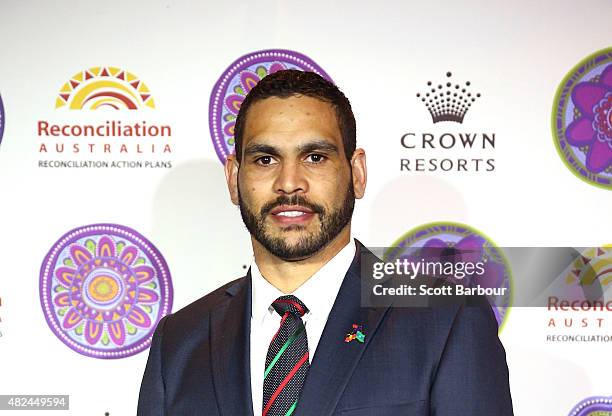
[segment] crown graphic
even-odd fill
[[[416,95],[425,105],[432,117],[433,123],[437,123],[443,121],[450,121],[459,123],[463,122],[465,115],[474,101],[482,95],[480,93],[474,94],[469,91],[471,84],[468,80],[464,85],[454,84],[448,79],[446,83],[441,83],[436,86],[431,81],[427,81],[428,91],[424,93],[417,93]],[[447,72],[445,77],[452,78],[452,72]]]

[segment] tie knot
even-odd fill
[[[301,317],[308,312],[308,308],[296,297],[292,295],[286,295],[278,298],[272,303],[273,307],[279,315],[283,316],[287,312],[289,312],[297,317]]]

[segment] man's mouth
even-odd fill
[[[275,215],[290,217],[296,217],[301,216],[306,214],[305,212],[299,211],[282,211]]]
[[[310,209],[302,206],[292,205],[294,206],[283,205],[273,208],[270,213],[274,221],[282,225],[303,224],[309,221],[313,218],[315,213]]]

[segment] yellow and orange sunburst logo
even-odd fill
[[[116,67],[94,67],[77,73],[67,82],[63,85],[56,100],[56,109],[66,106],[72,110],[89,109],[94,110],[103,108],[136,110],[144,106],[155,108],[154,100],[147,86],[134,74]]]
[[[612,245],[605,245],[601,247],[588,248],[573,262],[571,270],[565,277],[565,283],[569,285],[590,286],[597,282],[605,292],[612,282]]]

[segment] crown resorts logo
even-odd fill
[[[424,93],[417,93],[416,96],[424,103],[432,118],[433,123],[437,123],[443,121],[451,121],[459,123],[463,123],[464,118],[471,105],[481,94],[477,93],[473,96],[469,89],[471,85],[471,81],[466,81],[464,85],[454,84],[449,81],[444,84],[439,84],[436,89],[431,80],[426,83],[431,89]],[[452,72],[447,72],[446,77],[450,79],[452,76]]]
[[[464,278],[464,282],[471,283],[477,283],[482,287],[499,294],[487,295],[501,332],[511,303],[511,271],[509,263],[502,250],[495,245],[490,238],[486,237],[483,233],[467,225],[453,222],[440,222],[421,225],[407,232],[390,246],[389,250],[385,253],[386,261],[400,258],[405,256],[418,258],[419,249],[438,251],[442,249],[456,249],[455,260],[474,263],[479,262],[484,263],[482,276],[468,275]]]
[[[4,108],[1,96],[0,97],[0,144],[1,144],[3,136],[5,123],[5,115]]]
[[[451,172],[456,175],[465,172],[493,172],[495,168],[495,160],[491,152],[495,149],[496,136],[494,132],[485,132],[469,131],[464,128],[460,130],[450,123],[462,125],[468,112],[477,99],[481,98],[481,93],[472,91],[472,85],[471,81],[459,82],[452,81],[452,72],[446,72],[446,80],[439,82],[427,81],[425,90],[416,93],[417,99],[422,103],[429,113],[434,126],[431,131],[421,132],[409,132],[402,135],[400,141],[403,156],[408,153],[410,157],[400,157],[400,171],[409,172]]]
[[[559,154],[566,165],[577,177],[593,185],[612,190],[612,48],[607,48],[591,55],[582,60],[565,76],[558,89],[553,103],[552,125],[554,141]]]
[[[241,105],[249,91],[265,76],[280,70],[289,69],[295,69],[314,72],[331,81],[331,79],[320,66],[311,59],[300,53],[288,50],[262,50],[242,56],[232,63],[223,73],[214,86],[210,97],[209,114],[209,127],[217,155],[222,163],[234,150],[234,132],[235,122]]]
[[[69,347],[80,354],[97,358],[121,358],[133,355],[149,347],[155,327],[161,318],[171,312],[172,303],[172,286],[170,273],[164,258],[154,245],[139,233],[127,227],[113,224],[94,224],[69,231],[54,244],[41,265],[40,282],[41,303],[47,323],[56,336]]]
[[[612,416],[612,397],[607,397],[599,396],[597,397],[591,397],[583,400],[574,407],[569,414],[569,416]]]
[[[93,67],[76,73],[62,85],[55,99],[55,108],[60,111],[53,118],[60,119],[55,122],[44,120],[38,121],[37,134],[41,139],[38,150],[41,155],[55,154],[60,157],[69,157],[69,160],[39,160],[39,167],[128,167],[167,168],[171,167],[171,160],[160,161],[155,157],[159,154],[167,155],[173,152],[170,140],[173,132],[169,124],[159,124],[143,119],[140,111],[156,109],[155,100],[148,86],[138,76],[121,68],[109,66],[110,67]],[[68,113],[60,110],[96,110]],[[97,160],[82,160],[91,156],[102,157]],[[150,117],[151,112],[145,112],[146,117]],[[70,122],[76,119],[77,123]]]

